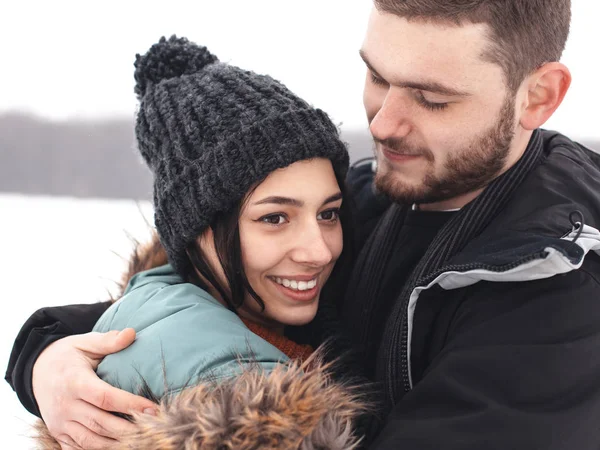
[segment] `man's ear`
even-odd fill
[[[562,102],[567,92],[571,82],[571,75],[569,70],[564,64],[557,62],[553,62],[545,64],[527,77],[521,88],[525,90],[524,100],[520,118],[520,125],[527,130],[533,130],[540,127],[547,121]]]

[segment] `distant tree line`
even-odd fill
[[[151,199],[151,174],[136,151],[132,119],[70,121],[54,122],[23,114],[7,113],[0,116],[0,192],[14,192],[27,194],[62,195],[86,197]],[[343,130],[342,138],[348,143],[352,161],[371,155],[372,143],[367,130],[359,130]],[[586,143],[586,145],[600,150],[600,143]]]

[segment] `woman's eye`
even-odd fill
[[[284,215],[280,214],[275,214],[271,215],[265,216],[259,219],[259,221],[272,225],[280,225],[286,222],[286,219]]]
[[[339,218],[339,209],[333,209],[325,211],[324,211],[320,213],[317,217],[318,220],[322,220],[332,222],[337,221]]]

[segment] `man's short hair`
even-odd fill
[[[490,46],[485,55],[486,59],[501,66],[505,73],[507,86],[515,92],[526,77],[545,63],[560,60],[568,36],[571,17],[571,0],[374,0],[374,4],[379,11],[393,14],[411,20],[422,20],[460,25],[465,23],[488,24],[490,31]]]

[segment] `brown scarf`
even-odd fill
[[[314,351],[311,346],[298,344],[282,335],[280,335],[252,321],[242,318],[242,320],[249,330],[277,348],[292,360],[296,360],[303,363]]]

